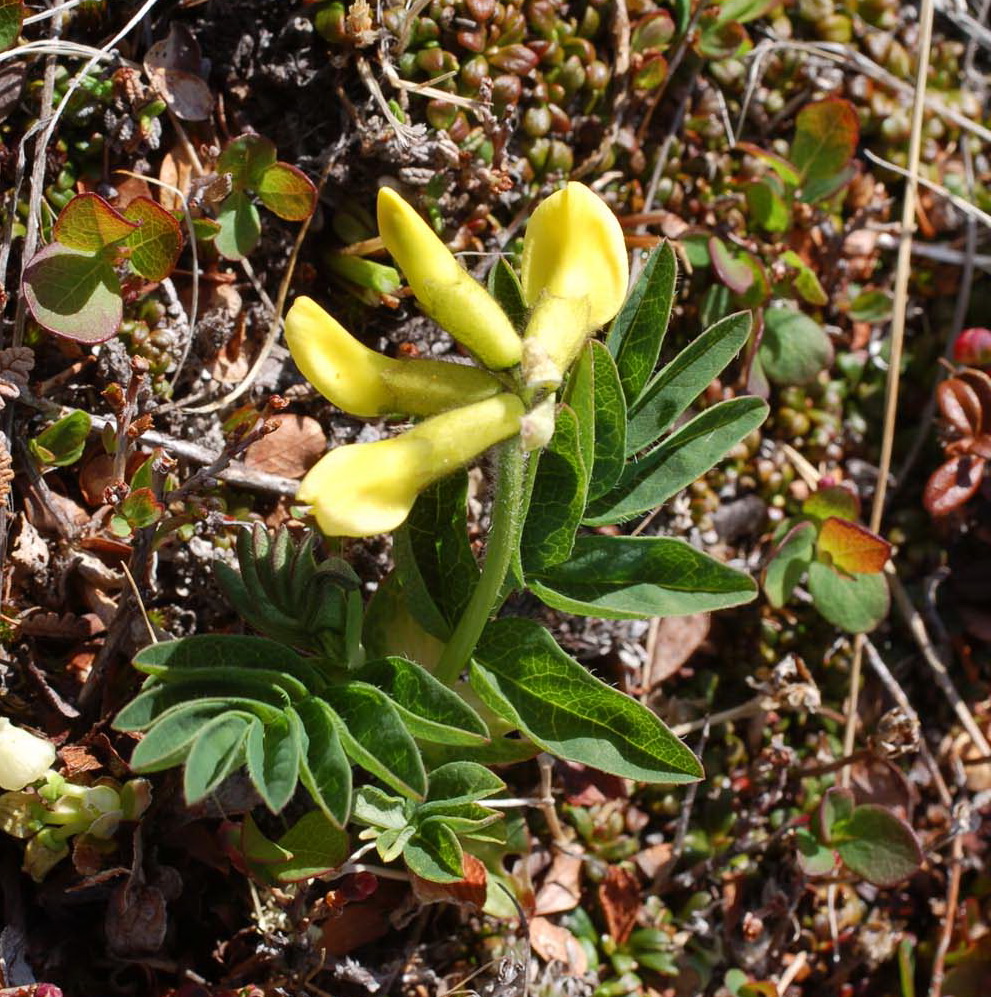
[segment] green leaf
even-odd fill
[[[628,419],[626,450],[629,455],[639,452],[657,441],[722,371],[744,346],[752,330],[752,320],[749,312],[738,312],[717,322],[686,347],[651,380],[640,398],[632,408]]]
[[[279,846],[291,854],[291,858],[269,865],[267,871],[280,883],[296,882],[320,876],[343,865],[349,855],[349,838],[345,831],[331,822],[322,811],[312,811],[303,816],[290,830],[279,839]]]
[[[832,197],[850,183],[858,174],[858,170],[855,164],[851,164],[835,175],[818,179],[809,179],[804,185],[799,199],[804,203],[813,204]]]
[[[206,700],[198,702],[181,704],[166,712],[136,746],[129,764],[134,771],[145,773],[161,771],[179,764],[188,751],[206,723],[233,708],[219,700]]]
[[[217,217],[220,228],[214,241],[218,251],[225,258],[231,260],[240,260],[250,254],[257,245],[260,237],[261,229],[259,213],[248,194],[242,191],[235,191],[224,200]]]
[[[622,472],[626,455],[627,409],[625,397],[616,365],[605,346],[596,340],[591,340],[587,348],[592,359],[594,422],[594,457],[591,468],[588,497],[593,500],[608,492],[618,480]]]
[[[577,452],[582,464],[587,471],[591,472],[595,456],[595,398],[594,375],[591,350],[591,339],[583,347],[571,369],[560,401],[573,411],[577,427]]]
[[[764,331],[758,351],[761,364],[768,378],[779,386],[802,385],[812,382],[822,370],[829,370],[833,357],[833,349],[829,337],[820,325],[802,312],[786,307],[772,307],[764,312]]]
[[[244,713],[226,712],[216,717],[201,728],[186,760],[184,775],[184,794],[187,805],[193,805],[212,793],[243,760],[242,750],[252,716]]]
[[[131,529],[141,529],[153,525],[161,519],[165,506],[157,500],[151,488],[138,488],[131,491],[118,508],[118,514],[124,518]]]
[[[140,275],[149,281],[162,281],[172,272],[178,260],[183,241],[180,225],[174,216],[148,197],[141,196],[133,200],[124,210],[124,215],[128,220],[138,223],[138,227],[129,234],[124,244],[129,251],[128,259],[131,267]]]
[[[801,175],[791,162],[760,146],[752,143],[739,142],[736,148],[754,157],[765,164],[789,187],[797,187],[801,181]]]
[[[520,279],[507,260],[500,257],[488,274],[488,292],[500,305],[517,331],[522,333],[525,327],[528,313]]]
[[[792,528],[785,536],[772,554],[764,572],[762,584],[769,603],[777,609],[786,604],[800,579],[809,567],[814,557],[817,531],[814,523],[802,522]]]
[[[834,177],[845,168],[855,153],[859,138],[859,119],[854,105],[848,100],[834,96],[809,104],[800,111],[796,119],[796,133],[790,151],[790,159],[800,173],[802,183]]]
[[[58,216],[53,229],[53,239],[66,248],[88,254],[94,254],[129,237],[137,227],[137,223],[124,217],[103,198],[96,193],[86,192],[73,197]]]
[[[535,570],[563,561],[569,556],[579,524],[585,511],[588,483],[588,472],[582,459],[578,420],[573,410],[568,405],[560,405],[557,412],[555,432],[549,444],[540,454],[521,542],[521,552],[524,572]]]
[[[873,630],[886,618],[890,604],[890,596],[887,582],[884,573],[847,575],[819,561],[814,561],[809,567],[809,590],[817,609],[828,622],[850,633],[864,633]]]
[[[849,317],[853,320],[874,323],[879,323],[885,321],[890,317],[893,305],[891,293],[878,289],[870,289],[860,293],[851,301],[848,310]]]
[[[468,478],[466,471],[457,471],[421,492],[405,524],[395,533],[395,556],[397,568],[411,607],[426,628],[440,638],[446,638],[465,610],[479,579],[479,570],[468,538],[467,525],[467,500]]]
[[[367,785],[361,787],[356,794],[353,817],[356,822],[375,828],[399,831],[407,826],[413,804],[401,798],[392,796],[377,787]]]
[[[924,857],[919,841],[910,825],[888,809],[878,805],[867,804],[856,807],[848,819],[837,824],[834,829],[834,846],[847,867],[856,874],[879,887],[891,887],[910,877],[921,867]]]
[[[115,730],[140,732],[147,729],[170,710],[195,702],[202,703],[221,703],[257,716],[264,720],[276,716],[287,703],[284,692],[262,682],[253,690],[250,698],[231,695],[229,682],[198,682],[194,681],[162,685],[149,680],[138,695],[119,712],[113,723]]]
[[[6,50],[15,44],[20,33],[25,13],[25,9],[22,0],[0,0],[0,51]]]
[[[290,860],[291,853],[266,837],[260,830],[249,812],[242,822],[240,848],[245,858],[251,863],[265,866],[269,866]]]
[[[747,184],[743,190],[749,212],[753,218],[765,231],[775,233],[787,231],[791,223],[790,211],[784,200],[772,184],[767,180],[759,180]]]
[[[743,294],[754,284],[754,273],[743,257],[744,253],[740,249],[729,250],[723,241],[716,236],[711,236],[708,245],[709,253],[713,268],[720,279],[730,290],[737,294]]]
[[[435,769],[429,774],[427,802],[443,801],[447,803],[477,802],[505,790],[505,783],[494,772],[482,765],[468,761],[452,761]]]
[[[455,745],[473,745],[485,743],[489,740],[488,730],[481,718],[463,699],[418,664],[400,657],[388,657],[365,665],[360,672],[360,678],[382,691],[396,706],[412,736],[436,743]]]
[[[83,453],[91,428],[91,418],[85,411],[75,410],[49,426],[30,442],[30,450],[43,463],[50,466],[68,466],[79,460]]]
[[[247,735],[245,752],[249,776],[271,813],[280,813],[292,797],[299,777],[301,753],[301,723],[292,708],[287,708],[285,713],[264,724],[256,719],[251,724]]]
[[[259,637],[224,634],[202,634],[171,641],[164,641],[144,647],[133,659],[135,667],[146,674],[163,676],[170,672],[187,672],[193,675],[202,668],[226,669],[228,674],[234,674],[241,669],[266,673],[278,673],[284,678],[292,677],[295,681],[285,683],[283,687],[294,695],[307,695],[308,686],[322,683],[322,676],[309,662],[281,643]]]
[[[836,866],[836,853],[831,847],[821,844],[808,830],[800,829],[795,835],[798,863],[803,872],[808,876],[825,876],[831,874]]]
[[[559,757],[626,778],[671,784],[695,781],[703,776],[702,766],[689,749],[648,708],[596,678],[561,649],[542,625],[525,619],[501,619],[486,626],[471,666],[471,683],[485,704],[546,750]]]
[[[835,786],[827,790],[820,803],[814,819],[816,832],[823,843],[828,845],[833,844],[839,827],[851,818],[855,807],[855,798],[853,792],[846,788]]]
[[[725,0],[718,6],[718,23],[723,24],[733,22],[744,24],[765,16],[780,5],[783,0]]]
[[[122,319],[123,305],[119,281],[111,264],[101,256],[75,251],[55,242],[38,251],[25,269],[22,282],[22,293],[33,318],[48,331],[72,340],[92,344],[106,341],[115,335]]]
[[[276,162],[263,171],[254,187],[263,204],[281,218],[290,221],[302,221],[310,217],[315,209],[317,194],[316,188],[310,179],[299,168],[284,162]]]
[[[788,250],[781,255],[780,260],[797,272],[793,282],[794,288],[803,300],[815,306],[822,306],[828,303],[828,296],[822,286],[814,270],[793,250]]]
[[[570,560],[528,578],[529,587],[546,603],[554,608],[581,615],[619,619],[682,615],[729,607],[753,601],[757,587],[749,576],[728,566],[678,539],[662,537],[613,537],[596,535],[578,537]]]
[[[445,824],[442,818],[431,818],[422,823],[403,849],[403,857],[409,870],[423,879],[435,882],[456,882],[464,879],[463,860],[463,850],[454,831]]]
[[[666,242],[652,253],[626,301],[613,323],[606,340],[606,347],[615,360],[627,403],[635,401],[655,368],[668,324],[674,299],[677,274],[676,258],[670,245]]]
[[[733,447],[764,421],[769,408],[761,398],[741,397],[721,402],[702,412],[638,461],[628,463],[615,489],[601,499],[590,504],[584,523],[594,526],[613,524],[627,520],[638,514],[655,508],[709,470]]]
[[[364,769],[404,796],[418,800],[425,796],[427,785],[426,773],[417,746],[396,708],[384,693],[370,685],[353,681],[329,689],[325,697],[338,719],[338,733],[347,754]]]
[[[277,152],[274,143],[262,136],[253,134],[244,134],[232,140],[224,149],[218,159],[215,171],[220,174],[231,173],[235,190],[246,188],[256,190],[265,171],[276,162]]]
[[[838,484],[819,488],[802,503],[802,514],[820,525],[828,518],[836,517],[856,522],[860,516],[860,503],[858,495],[848,485]]]
[[[351,806],[352,781],[351,766],[340,740],[336,717],[324,701],[312,697],[295,705],[304,733],[304,746],[300,763],[300,780],[317,805],[336,826],[343,827],[347,822]]]

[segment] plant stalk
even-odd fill
[[[497,606],[502,588],[514,554],[518,548],[523,521],[521,512],[524,478],[524,456],[519,438],[512,438],[501,445],[498,458],[498,470],[491,516],[491,525],[482,572],[471,598],[442,654],[435,670],[435,677],[449,687],[454,685],[468,661],[492,612]]]

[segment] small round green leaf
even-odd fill
[[[758,353],[762,367],[767,377],[773,382],[780,385],[801,385],[809,383],[823,370],[828,369],[832,362],[833,350],[829,337],[820,325],[802,312],[786,307],[768,308],[764,315],[765,326]]]
[[[180,225],[174,216],[147,197],[138,197],[127,206],[124,213],[128,220],[135,222],[138,226],[126,239],[125,246],[130,250],[129,263],[138,274],[150,281],[164,280],[174,269],[182,247],[182,237]]]
[[[894,886],[913,875],[921,866],[924,855],[918,839],[910,826],[893,812],[881,806],[868,804],[856,807],[849,819],[836,826],[835,835],[843,839],[835,842],[835,848],[849,869],[875,885],[882,887]]]
[[[0,51],[7,49],[15,44],[20,33],[25,13],[25,9],[22,0],[0,0]]]
[[[91,191],[73,197],[59,215],[53,230],[54,240],[67,248],[89,253],[95,253],[128,237],[137,226],[136,222],[130,221],[122,215],[103,198]]]
[[[302,221],[309,217],[315,208],[317,193],[315,186],[303,172],[295,166],[281,162],[276,162],[263,171],[255,186],[255,190],[267,208],[283,219],[291,221]]]
[[[257,190],[260,179],[265,170],[276,162],[277,154],[275,145],[267,138],[254,134],[244,134],[234,139],[225,147],[217,161],[216,169],[219,174],[230,173],[236,190],[245,188]]]
[[[890,594],[884,573],[847,575],[822,562],[814,561],[809,567],[809,590],[818,611],[832,624],[850,633],[864,633],[873,630],[887,615],[890,603]]]
[[[260,237],[261,229],[258,210],[247,194],[242,191],[236,191],[227,197],[223,203],[217,218],[220,228],[214,240],[218,251],[227,259],[239,260],[251,253],[256,246]]]

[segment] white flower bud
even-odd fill
[[[14,725],[6,718],[0,717],[0,788],[12,791],[20,790],[43,777],[56,760],[56,749],[52,743],[36,736]]]

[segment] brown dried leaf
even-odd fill
[[[175,148],[164,154],[160,167],[158,180],[169,186],[156,188],[159,202],[168,211],[182,211],[184,206],[181,198],[171,188],[179,191],[188,198],[194,176],[194,165],[183,145],[177,144]]]
[[[82,773],[102,769],[103,765],[91,752],[88,748],[76,745],[67,745],[59,750],[59,755],[65,767],[65,775],[69,778],[73,778]]]
[[[0,350],[0,410],[4,407],[6,401],[16,399],[28,387],[28,378],[34,366],[34,352],[30,347],[16,346]]]
[[[68,612],[61,616],[56,612],[38,612],[24,618],[21,622],[21,633],[30,636],[45,638],[67,640],[78,640],[93,635],[93,623],[89,620],[79,618],[75,614]]]
[[[622,866],[610,866],[598,890],[598,896],[606,921],[608,932],[618,945],[622,945],[627,939],[635,926],[641,903],[639,884],[635,874]]]
[[[145,56],[144,67],[152,86],[165,100],[177,118],[187,121],[202,121],[209,117],[213,109],[213,96],[204,80],[198,74],[201,60],[199,46],[191,29],[173,20],[168,37],[153,44]]]
[[[440,903],[452,903],[462,906],[472,906],[480,908],[485,904],[487,888],[487,875],[485,865],[474,856],[464,853],[463,860],[464,880],[452,883],[438,883],[423,879],[415,874],[411,874],[410,880],[414,895],[421,904]]]
[[[108,945],[113,952],[125,955],[157,952],[164,941],[167,928],[167,912],[165,899],[160,890],[142,883],[133,878],[128,882],[119,886],[111,894],[105,917],[105,929]]]
[[[982,413],[981,432],[991,432],[991,375],[984,371],[972,368],[964,368],[957,373],[956,378],[969,386],[974,392],[978,398]]]
[[[12,458],[1,440],[0,442],[0,503],[5,503],[10,491],[10,486],[11,482],[15,476],[12,466]]]
[[[678,672],[708,636],[711,620],[709,613],[698,613],[685,616],[661,618],[651,632],[650,658],[647,663],[643,685],[648,692]]]
[[[245,455],[245,463],[250,469],[293,479],[302,478],[306,473],[326,452],[327,438],[318,422],[311,417],[281,413],[272,416],[272,421],[277,422],[279,427],[276,431],[260,439],[248,448]]]
[[[965,453],[947,461],[936,470],[929,479],[924,489],[923,500],[925,507],[930,514],[937,517],[948,515],[962,506],[975,494],[981,484],[986,460]]]
[[[565,912],[573,909],[579,904],[581,893],[581,879],[584,862],[582,856],[562,852],[557,853],[535,897],[534,913],[539,916]]]
[[[587,955],[576,937],[565,928],[554,924],[546,917],[533,917],[529,925],[531,945],[534,951],[547,962],[555,961],[563,964],[565,975],[582,976],[587,972],[588,966]]]

